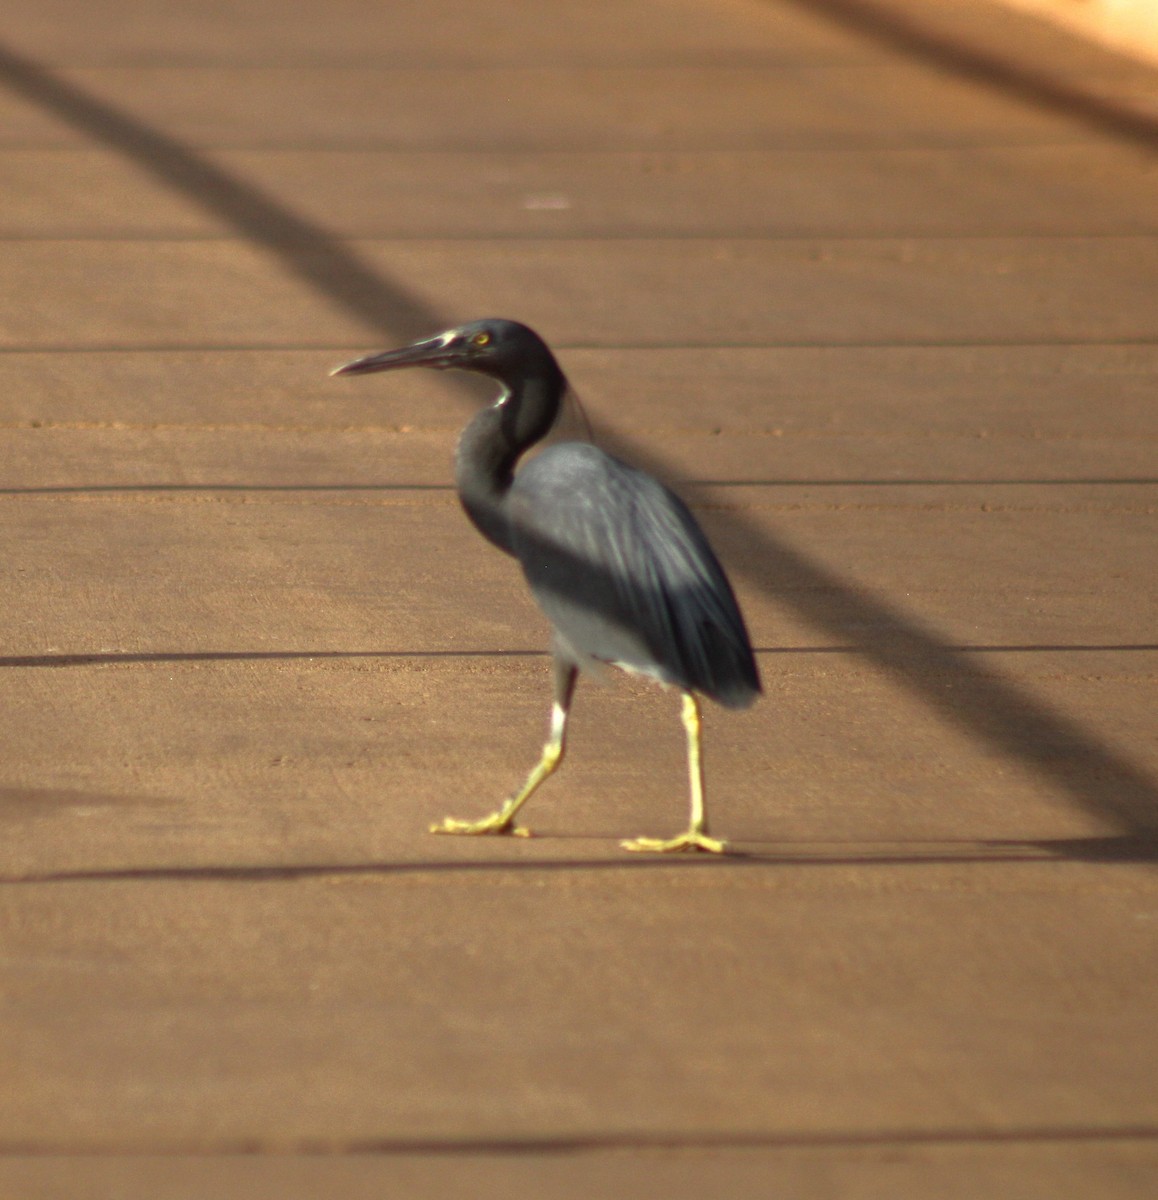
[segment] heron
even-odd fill
[[[564,758],[568,720],[579,673],[614,666],[681,692],[690,789],[689,828],[672,838],[639,837],[620,843],[627,851],[725,853],[726,843],[710,835],[704,795],[701,695],[733,710],[749,706],[762,690],[750,640],[730,583],[701,528],[685,504],[657,479],[584,441],[556,441],[520,465],[524,453],[548,436],[562,409],[569,383],[548,345],[528,326],[507,319],[482,319],[403,347],[362,357],[334,369],[333,375],[355,375],[413,367],[462,370],[483,375],[499,385],[498,399],[475,415],[459,436],[454,460],[457,494],[468,517],[485,538],[518,561],[534,598],[552,625],[553,700],[548,737],[537,762],[522,785],[494,813],[477,820],[447,819],[430,827],[435,834],[528,834],[515,817]]]

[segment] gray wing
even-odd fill
[[[538,602],[555,627],[561,643],[580,662],[587,657],[620,664],[682,688],[698,691],[734,708],[750,704],[761,688],[745,625],[724,572],[691,513],[677,497],[651,477],[589,445],[565,442],[545,450],[519,470],[508,499],[512,546]]]

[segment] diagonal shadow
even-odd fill
[[[989,668],[963,656],[933,630],[777,538],[743,512],[719,513],[714,524],[728,535],[738,574],[835,640],[855,643],[858,652],[972,737],[1039,774],[1087,812],[1133,835],[1158,830],[1158,781],[1073,720],[1025,692]],[[434,331],[453,322],[371,268],[337,237],[288,211],[279,201],[225,171],[162,132],[68,84],[26,58],[0,46],[0,82],[93,139],[118,152],[273,255],[293,274],[372,330],[396,342]],[[670,465],[624,435],[606,431],[602,442],[612,451],[663,478],[675,474]],[[854,0],[796,0],[814,8],[849,13],[859,21],[877,9]],[[927,53],[937,61],[937,46],[885,30],[908,53]],[[1049,96],[1030,87],[1014,91],[1033,103],[1050,103]],[[1002,71],[990,70],[986,83],[1003,86]],[[980,64],[973,74],[985,78]]]
[[[919,10],[901,10],[889,0],[787,0],[795,6],[822,17],[884,45],[887,49],[932,65],[948,73],[1006,94],[1012,99],[1074,119],[1102,133],[1133,141],[1147,148],[1158,147],[1158,116],[1115,101],[1113,97],[1094,93],[1079,80],[1029,64],[1016,46],[1007,54],[965,42],[946,31],[939,31],[928,18],[915,15]]]
[[[301,218],[255,186],[222,169],[159,130],[66,83],[31,60],[0,44],[0,83],[100,143],[124,156],[163,184],[193,202],[254,244],[273,254],[282,266],[374,332],[391,337],[416,337],[431,327],[450,323],[396,283],[385,280],[333,234]]]

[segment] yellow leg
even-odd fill
[[[702,720],[698,700],[692,692],[683,692],[681,716],[687,739],[690,793],[690,824],[686,832],[671,839],[659,839],[642,837],[620,843],[625,849],[638,852],[697,852],[725,853],[725,842],[709,837],[704,797],[703,770],[701,744]]]
[[[530,773],[522,787],[495,812],[477,821],[463,820],[449,817],[429,827],[430,832],[440,834],[464,834],[471,835],[504,834],[523,837],[530,837],[530,830],[514,825],[515,815],[536,790],[559,766],[564,756],[567,721],[577,673],[573,667],[556,662],[555,695],[549,736],[539,761]]]

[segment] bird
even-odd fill
[[[486,539],[518,561],[535,600],[552,625],[553,699],[548,736],[540,757],[523,784],[494,813],[474,821],[449,817],[429,828],[436,834],[530,834],[515,822],[517,813],[563,760],[569,716],[579,674],[614,666],[681,692],[681,718],[685,730],[690,794],[688,829],[670,838],[637,837],[620,843],[635,852],[727,852],[727,843],[710,835],[704,795],[701,695],[732,709],[747,708],[761,693],[762,685],[748,633],[730,583],[700,526],[684,503],[657,479],[586,441],[556,441],[519,465],[525,453],[550,434],[570,386],[551,349],[534,330],[516,321],[490,318],[467,323],[403,347],[362,357],[335,368],[331,375],[348,376],[415,367],[459,370],[482,375],[498,385],[498,397],[474,416],[460,433],[454,459],[456,490],[467,516]]]

